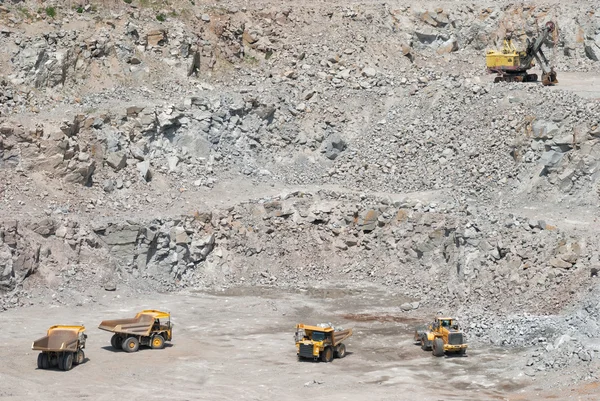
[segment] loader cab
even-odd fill
[[[454,324],[453,319],[449,318],[437,318],[435,322],[434,323],[434,327],[440,329],[449,329],[454,326]]]

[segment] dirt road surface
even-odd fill
[[[3,335],[0,340],[0,398],[4,400],[44,399],[143,400],[190,400],[302,400],[306,399],[351,400],[363,399],[378,400],[483,400],[518,399],[535,390],[535,383],[521,372],[524,355],[509,349],[470,349],[466,357],[435,358],[412,343],[413,326],[430,319],[426,311],[401,312],[398,307],[406,298],[375,288],[365,288],[353,290],[336,289],[283,292],[269,289],[253,288],[210,293],[145,296],[123,298],[116,292],[107,292],[79,306],[14,309],[2,314]],[[130,317],[145,307],[171,311],[175,325],[173,344],[162,350],[143,349],[133,354],[113,350],[110,345],[110,333],[96,329],[102,319]],[[87,327],[88,340],[86,351],[87,361],[68,372],[36,369],[36,352],[30,350],[32,341],[42,336],[51,324],[83,324]],[[347,344],[349,355],[330,364],[297,360],[293,341],[294,325],[299,322],[315,323],[328,321],[355,329]]]

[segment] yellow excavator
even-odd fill
[[[505,38],[503,42],[503,46],[501,50],[488,50],[486,54],[486,64],[488,72],[498,74],[493,82],[536,82],[539,77],[535,74],[529,74],[527,71],[535,66],[536,60],[542,70],[542,82],[545,86],[558,84],[557,75],[553,68],[549,66],[549,62],[541,49],[543,44],[555,30],[555,25],[552,21],[548,21],[536,39],[531,42],[528,38],[526,50],[521,51],[517,50],[513,43],[510,35]]]

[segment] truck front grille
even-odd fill
[[[299,351],[299,356],[307,358],[313,358],[313,345],[309,344],[300,344]]]
[[[448,338],[448,344],[451,345],[459,345],[463,344],[463,334],[461,333],[449,333]]]

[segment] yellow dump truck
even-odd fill
[[[302,324],[296,326],[295,338],[297,354],[298,358],[308,358],[316,361],[319,359],[324,362],[331,362],[335,356],[337,358],[344,358],[346,354],[346,347],[343,342],[352,335],[352,329],[341,329],[333,327],[331,324],[321,324],[314,326]]]
[[[111,344],[114,349],[121,349],[127,352],[135,352],[139,350],[140,345],[148,346],[154,349],[161,349],[165,347],[165,342],[172,340],[172,331],[173,325],[170,320],[170,313],[156,310],[143,310],[137,314],[134,318],[102,321],[99,326],[100,329],[114,333],[111,339]]]
[[[46,369],[57,366],[59,369],[67,371],[71,369],[73,365],[77,365],[83,362],[85,358],[84,350],[87,337],[84,326],[55,325],[49,328],[46,336],[34,341],[32,345],[32,350],[41,351],[37,359],[37,364],[39,369]]]

